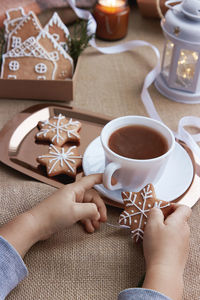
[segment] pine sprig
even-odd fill
[[[0,29],[0,67],[2,63],[2,55],[4,54],[5,46],[4,30],[4,29]]]
[[[75,67],[76,66],[78,58],[83,51],[87,48],[89,42],[94,36],[94,34],[92,34],[88,35],[87,30],[88,21],[82,20],[78,20],[74,25],[73,30],[67,42],[68,52],[69,54],[72,58],[74,62]]]

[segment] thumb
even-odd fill
[[[75,203],[75,205],[74,209],[76,222],[81,220],[84,219],[88,219],[96,221],[100,219],[100,215],[98,211],[97,206],[93,203]]]
[[[163,223],[164,221],[164,216],[162,210],[159,208],[155,207],[151,209],[149,215],[148,221],[147,222],[148,224],[152,224]]]

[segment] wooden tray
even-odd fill
[[[40,120],[45,120],[54,115],[62,114],[69,118],[76,119],[82,123],[81,136],[81,142],[79,146],[79,152],[82,156],[86,148],[100,133],[103,127],[111,119],[105,116],[61,105],[47,104],[39,104],[31,107],[23,111],[14,117],[12,120],[8,121],[0,132],[0,161],[9,166],[35,179],[48,184],[57,188],[61,187],[65,184],[71,183],[74,180],[64,175],[62,175],[52,178],[47,178],[45,168],[39,165],[36,160],[37,156],[47,153],[48,151],[49,144],[35,143],[35,135],[38,131],[37,124]],[[194,175],[192,183],[185,193],[175,200],[191,206],[199,199],[200,193],[200,174],[199,167],[197,168],[192,152],[186,145],[180,142],[180,143],[188,153],[192,161],[194,169]],[[107,203],[118,207],[122,207],[122,205],[111,200],[105,199]],[[80,169],[75,180],[79,180],[83,175],[83,171]]]

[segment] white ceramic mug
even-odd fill
[[[162,175],[169,159],[170,158],[175,146],[175,139],[173,134],[169,128],[162,123],[153,119],[141,116],[125,116],[113,120],[106,124],[102,131],[100,136],[102,145],[105,153],[105,169],[103,177],[103,183],[106,188],[110,190],[124,189],[124,190],[137,192],[145,186],[145,185],[150,183],[155,184],[159,179]],[[111,150],[108,146],[109,139],[113,132],[117,131],[120,128],[125,127],[131,125],[139,125],[146,126],[155,130],[165,137],[168,144],[168,151],[162,155],[158,157],[151,159],[133,159],[124,157],[119,155]],[[117,183],[113,185],[111,180],[113,175],[117,182]]]

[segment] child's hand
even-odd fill
[[[181,271],[183,271],[187,258],[189,246],[189,236],[190,232],[189,227],[187,222],[189,218],[192,210],[188,207],[183,205],[174,205],[174,212],[164,220],[163,214],[161,210],[157,208],[153,208],[150,213],[150,216],[147,223],[144,234],[144,252],[146,263],[147,268],[156,265],[162,265],[162,264],[170,266],[174,269],[175,267]]]
[[[91,189],[94,185],[102,182],[102,174],[96,174],[84,177],[79,181],[72,184],[67,185],[63,188],[57,191],[52,195],[33,208],[29,213],[35,218],[36,222],[40,228],[40,239],[46,239],[52,234],[56,232],[65,228],[69,227],[78,221],[82,221],[85,227],[88,232],[92,232],[100,226],[100,222],[105,222],[107,218],[106,207],[103,201],[95,190]]]
[[[102,174],[95,174],[83,178],[79,181],[75,183],[67,185],[63,188],[57,191],[51,196],[44,200],[29,211],[25,212],[1,227],[0,230],[0,235],[4,237],[18,252],[23,257],[33,244],[34,244],[40,240],[46,239],[56,232],[72,225],[80,220],[85,224],[85,227],[88,232],[92,232],[99,227],[100,222],[105,222],[107,218],[106,208],[104,203],[96,191],[90,189],[96,184],[100,184],[102,181]]]
[[[173,208],[174,212],[168,216],[165,220],[162,212],[159,208],[154,208],[151,210],[149,219],[145,228],[143,245],[146,264],[147,269],[146,276],[143,287],[158,290],[174,300],[177,299],[181,299],[183,285],[182,278],[185,265],[187,260],[189,247],[189,240],[190,230],[187,222],[191,213],[191,209],[186,206],[173,204]]]

